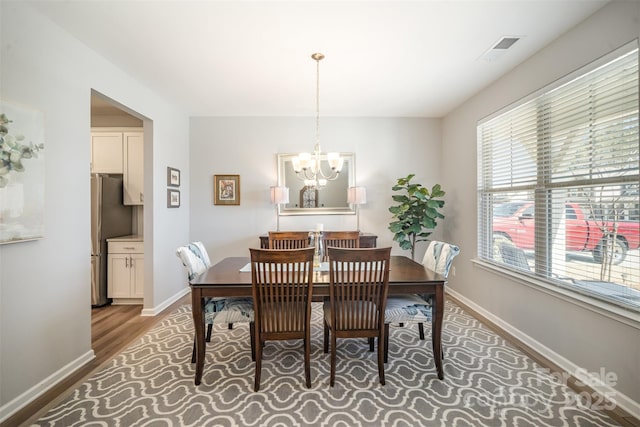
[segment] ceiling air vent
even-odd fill
[[[497,41],[494,45],[483,54],[479,59],[489,62],[495,61],[499,58],[521,38],[520,36],[504,36]]]

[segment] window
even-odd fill
[[[478,181],[478,257],[502,268],[543,280],[547,283],[590,295],[640,312],[640,188],[639,95],[638,46],[634,42],[559,82],[480,122],[477,129],[479,154]]]

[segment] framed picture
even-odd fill
[[[240,175],[214,175],[214,205],[240,205]]]
[[[41,111],[0,99],[0,241],[0,245],[39,239],[44,237],[45,189],[45,171],[44,116]],[[18,158],[13,160],[18,153]]]
[[[167,207],[170,208],[176,208],[180,207],[180,191],[172,189],[168,189],[167,192]]]
[[[167,185],[173,187],[179,187],[180,185],[180,170],[174,168],[168,167],[167,168]]]

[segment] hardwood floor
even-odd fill
[[[61,400],[81,382],[104,364],[108,362],[128,345],[160,321],[167,315],[180,306],[191,303],[190,295],[186,295],[155,317],[140,317],[142,305],[124,305],[108,306],[92,309],[92,347],[95,354],[95,358],[75,373],[45,393],[2,423],[2,427],[27,426],[34,422],[57,402]]]

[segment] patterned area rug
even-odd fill
[[[312,324],[312,389],[304,387],[303,347],[301,342],[268,342],[264,352],[260,393],[253,393],[254,367],[251,357],[247,324],[236,324],[232,330],[217,325],[207,349],[203,380],[200,386],[194,386],[194,367],[190,362],[193,334],[190,306],[181,307],[117,357],[33,425],[42,426],[433,426],[610,426],[619,425],[597,409],[596,402],[587,402],[526,356],[492,332],[449,300],[446,305],[443,336],[445,380],[438,380],[432,355],[430,335],[423,341],[418,340],[417,326],[391,327],[389,362],[385,367],[386,385],[382,387],[378,381],[375,352],[369,352],[365,339],[338,340],[336,384],[332,389],[329,385],[329,355],[322,352],[321,305],[314,302]]]

